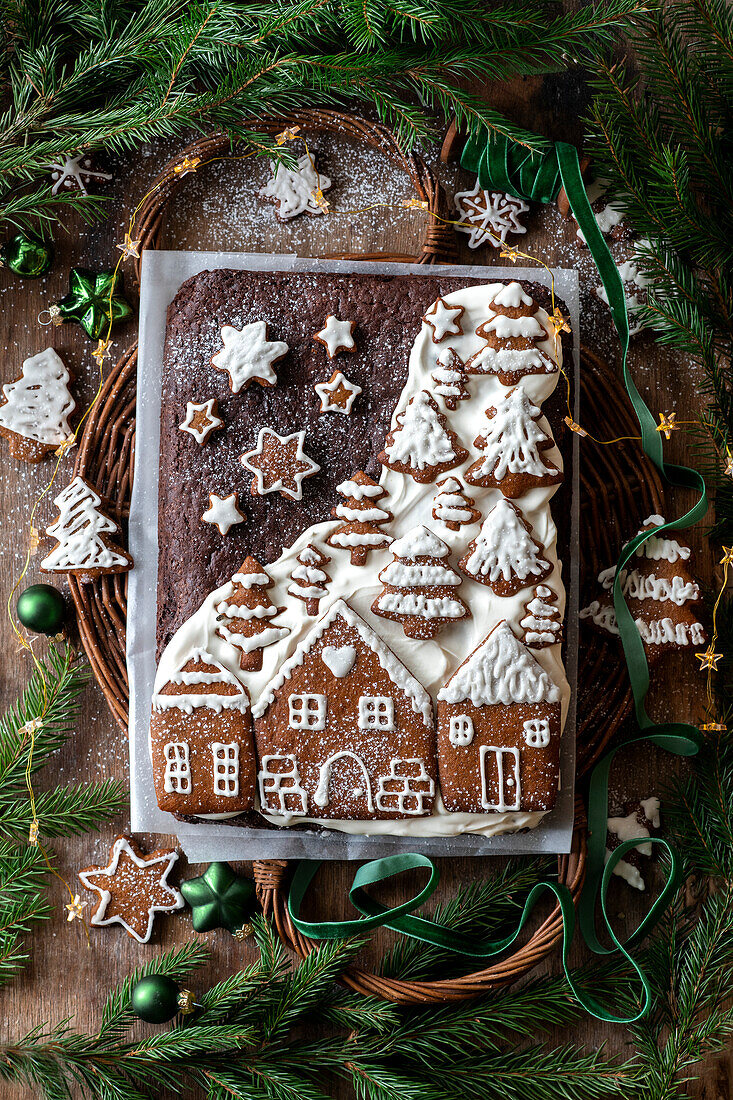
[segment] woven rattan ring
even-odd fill
[[[583,564],[589,579],[615,559],[619,547],[643,515],[661,511],[661,487],[656,472],[628,461],[622,449],[597,448],[581,466],[581,539]],[[84,425],[74,471],[83,476],[111,503],[116,518],[123,523],[129,515],[134,451],[137,347],[127,350],[111,371]],[[432,172],[418,155],[402,151],[394,136],[381,125],[331,111],[304,111],[290,118],[264,123],[261,128],[273,133],[297,124],[305,131],[325,131],[347,135],[378,149],[406,171],[420,200],[428,203],[427,229],[417,257],[382,253],[347,257],[355,259],[406,260],[423,263],[452,260],[454,243],[451,228],[437,219],[447,217],[446,197]],[[119,725],[128,728],[129,695],[125,651],[127,579],[125,574],[101,576],[83,584],[69,577],[81,638],[95,676]],[[351,967],[341,977],[351,989],[401,1003],[437,1003],[466,999],[508,983],[528,972],[551,951],[562,935],[561,914],[556,906],[519,949],[488,968],[467,976],[433,982],[397,981]],[[581,774],[596,760],[629,711],[631,700],[624,671],[612,643],[591,635],[581,648],[579,679],[578,755]],[[175,170],[188,158],[199,157],[203,163],[230,150],[229,138],[217,135],[193,143],[163,169],[151,194],[140,209],[135,231],[145,248],[156,247],[166,205],[185,184],[185,172]],[[586,349],[581,349],[581,405],[591,421],[600,406],[613,435],[633,434],[632,414],[621,388],[604,363]],[[271,916],[282,940],[304,958],[316,945],[292,927],[286,905],[287,864],[282,861],[255,862],[256,887],[265,912]],[[577,900],[584,879],[586,816],[578,801],[571,853],[558,858],[558,874]]]

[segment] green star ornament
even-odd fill
[[[77,322],[91,339],[98,339],[107,333],[110,326],[128,319],[133,315],[133,309],[123,295],[123,275],[113,271],[93,272],[89,270],[71,268],[69,282],[69,293],[49,309],[52,322],[57,325],[69,322]]]
[[[194,929],[198,932],[205,932],[221,927],[226,929],[233,934],[240,933],[254,911],[256,906],[254,885],[252,881],[236,874],[227,862],[213,862],[202,875],[182,883],[180,889],[192,912]]]

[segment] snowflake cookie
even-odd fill
[[[211,433],[223,429],[223,422],[218,415],[217,399],[213,398],[203,403],[188,402],[184,421],[179,425],[179,429],[191,435],[199,445],[203,445],[208,439]]]
[[[342,372],[338,371],[332,374],[328,382],[315,384],[314,388],[321,402],[320,407],[320,412],[329,412],[340,413],[348,415],[357,396],[362,393],[362,388],[356,384],[349,381]]]
[[[322,193],[330,189],[332,185],[331,179],[316,170],[315,162],[312,156],[306,154],[298,158],[297,168],[290,168],[281,163],[269,162],[273,175],[258,192],[258,196],[275,204],[277,218],[281,221],[288,221],[304,213],[315,217],[324,212],[318,201],[318,190]]]
[[[87,196],[90,185],[97,183],[106,183],[112,180],[113,176],[109,173],[98,170],[95,166],[94,158],[89,154],[83,154],[76,156],[68,156],[48,165],[53,185],[51,191],[54,196],[62,189],[72,191],[78,191]]]
[[[226,325],[220,329],[224,347],[209,360],[215,368],[229,374],[231,391],[235,394],[255,381],[264,386],[276,385],[277,377],[273,364],[284,357],[290,349],[285,341],[269,341],[268,336],[268,324],[261,320],[247,324],[241,329]]]
[[[356,326],[355,322],[341,320],[332,314],[328,314],[323,328],[314,334],[313,339],[325,348],[329,359],[333,359],[340,353],[352,353],[356,351],[356,346],[353,334]]]
[[[226,497],[221,497],[213,493],[209,495],[209,508],[202,513],[201,520],[208,524],[217,526],[219,533],[223,536],[227,534],[231,527],[243,523],[246,517],[239,509],[238,494],[236,490]]]
[[[69,391],[71,376],[63,361],[51,347],[23,361],[21,377],[3,386],[0,402],[0,434],[7,439],[11,455],[31,463],[37,462],[69,440],[72,434],[69,419],[75,408],[75,403]]]
[[[459,222],[455,227],[457,231],[468,235],[468,247],[474,249],[489,242],[496,248],[500,248],[506,241],[508,234],[525,234],[526,229],[519,220],[519,215],[528,211],[530,207],[523,200],[502,192],[494,192],[482,189],[478,180],[472,190],[455,193],[454,204],[459,217]]]
[[[93,926],[105,926],[115,923],[121,924],[131,937],[142,943],[147,943],[151,936],[155,912],[172,912],[184,907],[184,900],[179,891],[168,884],[167,878],[178,859],[178,853],[171,849],[160,849],[145,855],[130,838],[120,835],[115,839],[107,866],[92,865],[79,872],[79,877],[85,888],[98,892],[100,899],[89,921]]]
[[[304,453],[305,430],[301,430],[286,436],[279,436],[272,428],[264,427],[258,433],[257,446],[240,457],[241,464],[256,475],[251,488],[252,495],[264,495],[278,490],[287,499],[298,500],[302,499],[302,480],[315,476],[320,470],[320,465]]]

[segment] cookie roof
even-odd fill
[[[305,657],[312,647],[339,617],[346,625],[356,630],[362,641],[377,657],[382,667],[396,686],[409,698],[414,712],[421,715],[426,727],[433,728],[433,710],[430,695],[412,675],[375,631],[343,600],[339,598],[306,636],[265,687],[252,710],[253,718],[259,718],[274,700],[275,694],[290,677],[293,671],[302,664]]]
[[[449,703],[471,702],[474,706],[549,703],[559,703],[561,698],[560,690],[540,664],[514,633],[506,621],[501,621],[456,671],[438,695],[438,700]]]

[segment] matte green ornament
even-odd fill
[[[61,593],[53,586],[46,584],[34,584],[23,590],[17,602],[17,611],[18,619],[25,628],[31,631],[48,635],[58,634],[63,624],[65,613],[65,605]]]
[[[255,888],[253,882],[239,875],[225,862],[213,862],[201,876],[181,883],[180,890],[193,912],[193,927],[198,932],[205,932],[221,927],[233,933],[238,931],[245,925],[256,908]]]
[[[69,322],[77,322],[91,339],[97,339],[105,335],[110,326],[128,319],[133,315],[133,309],[123,295],[123,274],[108,271],[96,273],[88,269],[71,269],[69,281],[69,293],[49,310],[52,322],[57,325]]]
[[[160,1024],[167,1022],[180,1012],[185,1015],[194,1010],[193,994],[188,990],[182,990],[170,977],[158,974],[144,977],[133,988],[131,998],[132,1011],[139,1018],[149,1023]]]
[[[5,266],[19,277],[31,279],[40,277],[48,272],[53,262],[54,251],[51,242],[43,242],[36,238],[19,233],[4,244],[0,249],[0,265]]]

